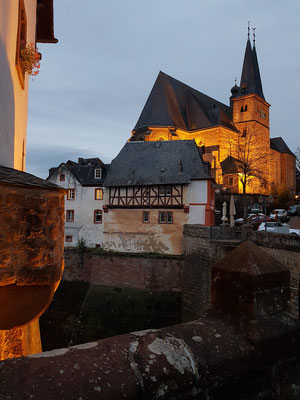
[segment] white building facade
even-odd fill
[[[83,239],[86,246],[90,248],[103,247],[103,230],[104,222],[103,201],[104,191],[102,186],[107,172],[108,166],[104,164],[98,159],[84,159],[80,158],[77,163],[70,161],[66,163],[62,163],[58,168],[50,168],[48,180],[66,189],[65,202],[65,247],[74,247],[78,246],[78,242]]]

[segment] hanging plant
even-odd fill
[[[21,44],[20,51],[20,63],[23,73],[27,73],[31,76],[37,76],[39,73],[40,63],[41,57],[41,53],[38,52],[38,48],[32,43],[31,43],[27,45],[25,44]]]

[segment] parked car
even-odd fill
[[[292,205],[291,207],[290,205],[287,211],[287,215],[293,216],[298,215],[298,214],[300,211],[300,205]]]
[[[258,231],[265,231],[265,230],[268,232],[275,232],[275,230],[276,222],[272,222],[272,221],[270,222],[262,222],[258,227]],[[288,229],[288,234],[299,235],[300,237],[300,229],[296,229],[291,227],[290,225],[286,223],[282,223],[281,226],[289,228]],[[266,229],[265,228],[265,223],[266,225]]]
[[[270,215],[271,220],[273,220],[273,221],[280,217],[280,218],[287,217],[287,211],[284,209],[276,209],[272,211]]]
[[[251,213],[247,215],[247,222],[250,222],[248,221],[250,217],[255,216],[262,216],[265,214],[261,213]],[[244,218],[239,218],[235,220],[235,225],[242,225],[244,222]]]
[[[253,224],[255,228],[259,228],[257,227],[263,222],[269,222],[272,220],[269,217],[263,214],[256,214],[258,215],[253,215],[248,218],[247,221],[248,223]]]

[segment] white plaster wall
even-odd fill
[[[103,242],[104,213],[102,213],[102,224],[94,223],[94,210],[98,209],[102,210],[103,200],[94,200],[95,187],[82,187],[81,185],[66,168],[62,167],[48,180],[66,189],[71,188],[75,188],[75,200],[67,200],[67,195],[65,195],[65,216],[67,210],[74,210],[74,222],[65,222],[65,235],[73,235],[73,242],[65,242],[65,247],[72,247],[77,246],[78,239],[84,238],[88,247],[95,247],[96,243],[102,246]],[[59,173],[65,173],[65,182],[59,182]]]
[[[22,169],[22,164],[23,142],[24,140],[24,149],[26,154],[27,111],[28,113],[28,75],[25,76],[25,87],[23,91],[20,83],[15,64],[18,23],[19,0],[0,0],[0,144],[0,164],[18,169]],[[24,0],[27,19],[27,41],[35,43],[36,15],[36,0]]]
[[[191,182],[189,186],[189,215],[188,224],[205,224],[205,208],[206,206],[208,193],[207,192],[207,180],[202,180],[198,181],[196,180]]]

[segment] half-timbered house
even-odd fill
[[[212,179],[209,174],[207,166],[203,161],[201,152],[194,141],[184,140],[182,141],[143,142],[128,142],[112,162],[106,179],[104,183],[105,188],[104,207],[105,216],[104,237],[104,249],[111,250],[137,252],[153,252],[173,254],[182,254],[182,232],[184,224],[191,224],[214,225],[214,193],[212,189]]]

